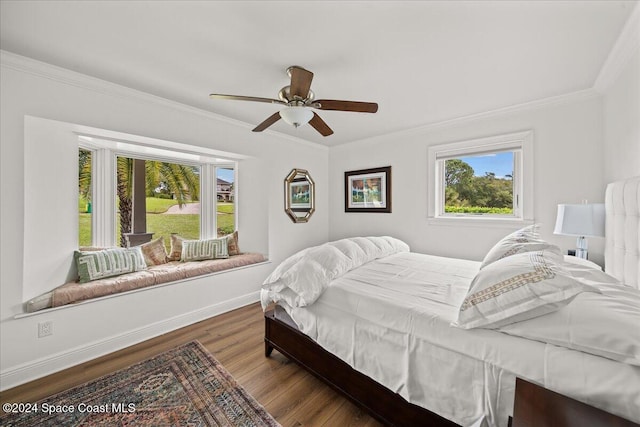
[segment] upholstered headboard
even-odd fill
[[[607,186],[605,198],[606,219],[605,232],[606,236],[605,253],[605,271],[630,286],[640,288],[640,176],[612,183]]]

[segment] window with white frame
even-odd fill
[[[532,147],[533,131],[528,131],[437,145],[429,147],[428,166],[429,174],[428,217],[437,220],[483,220],[528,221],[532,220],[533,170]]]
[[[116,142],[80,136],[79,148],[79,246],[126,246],[125,233],[153,234],[153,238],[163,236],[167,249],[170,245],[170,234],[175,233],[190,239],[209,238],[229,234],[235,232],[237,210],[236,177],[237,163],[233,160],[214,157],[183,151],[144,146],[120,141]],[[144,217],[144,221],[134,220],[136,213]]]

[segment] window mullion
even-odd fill
[[[435,216],[441,216],[444,214],[444,210],[445,196],[444,192],[445,180],[445,160],[437,160],[436,171],[436,209]]]
[[[204,239],[217,237],[216,192],[216,169],[214,165],[210,164],[203,164],[200,169],[200,204],[201,208],[200,215],[200,236]]]
[[[93,196],[92,213],[92,245],[100,247],[106,247],[115,246],[116,202],[116,162],[114,153],[110,150],[106,149],[99,149],[94,152],[93,166],[92,191]]]
[[[234,165],[233,169],[234,171],[234,177],[233,190],[232,194],[234,206],[234,231],[237,230],[239,225],[238,202],[238,179],[239,174],[237,165]]]
[[[518,151],[514,152],[513,165],[512,179],[513,185],[513,209],[515,217],[521,217],[521,207],[522,201],[520,195],[521,194],[520,187],[520,166],[521,153]]]
[[[520,150],[515,153],[514,176],[514,192],[516,193],[518,200],[517,213],[520,218],[525,218],[525,212],[523,208],[525,204],[525,201],[523,195],[524,184],[523,163],[523,152],[524,151]]]

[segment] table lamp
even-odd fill
[[[578,236],[577,240],[576,257],[584,259],[587,259],[588,253],[587,249],[588,247],[586,237],[593,236],[600,237],[604,237],[605,233],[605,209],[604,204],[583,204],[558,204],[557,216],[554,233],[560,235]]]

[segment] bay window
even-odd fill
[[[176,233],[188,239],[200,239],[216,237],[234,232],[236,227],[237,209],[236,179],[237,161],[185,151],[146,146],[121,141],[117,142],[82,136],[79,140],[79,246],[96,246],[103,247],[135,245],[162,236],[166,247],[170,247],[170,234]]]

